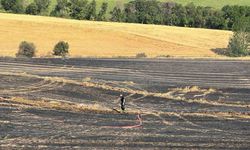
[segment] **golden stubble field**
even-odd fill
[[[35,43],[38,51],[37,56],[44,56],[51,52],[54,46],[58,41],[63,40],[68,41],[70,45],[70,55],[74,57],[103,57],[134,56],[138,53],[145,52],[150,57],[155,57],[161,55],[169,55],[175,57],[214,57],[218,58],[223,57],[214,53],[211,49],[226,48],[232,32],[228,31],[201,29],[174,27],[155,25],[146,25],[122,23],[97,22],[91,21],[82,21],[38,16],[20,15],[0,13],[0,56],[15,56],[20,42],[25,40]]]

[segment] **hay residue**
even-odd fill
[[[188,86],[181,88],[177,88],[169,89],[173,92],[177,92],[185,94],[187,93],[194,92],[198,92],[206,94],[212,93],[216,92],[216,90],[212,88],[204,89],[201,88],[197,86]]]
[[[112,110],[102,105],[95,103],[96,104],[91,104],[77,103],[65,101],[55,100],[32,100],[21,97],[13,97],[11,98],[5,98],[0,99],[1,102],[7,102],[11,104],[18,104],[19,107],[28,108],[34,108],[32,107],[39,108],[52,109],[61,110],[72,111],[76,112],[85,111],[106,112],[111,112]]]
[[[55,82],[59,82],[64,83],[73,84],[86,87],[95,88],[99,88],[101,89],[114,91],[133,94],[137,94],[145,96],[151,96],[161,98],[165,98],[169,100],[183,101],[189,103],[196,103],[212,105],[219,106],[235,107],[248,108],[250,107],[250,105],[233,103],[225,103],[218,101],[210,101],[206,99],[202,98],[206,95],[212,93],[217,92],[216,90],[211,88],[207,89],[203,89],[199,87],[196,86],[180,88],[176,88],[170,89],[166,92],[165,93],[151,92],[144,90],[136,90],[124,87],[122,87],[112,86],[105,83],[101,83],[90,81],[85,81],[83,82],[64,78],[60,77],[53,77],[41,76],[24,73],[17,73],[1,72],[0,74],[8,75],[12,75],[30,77],[37,78]],[[184,93],[189,93],[192,92],[200,92],[203,97],[201,98],[189,99],[185,98],[185,95],[177,94],[175,93],[181,93],[186,94]]]

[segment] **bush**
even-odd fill
[[[26,41],[24,41],[20,43],[18,53],[17,51],[16,57],[27,57],[31,58],[35,56],[36,50],[36,48],[34,44]]]
[[[137,55],[136,53],[136,58],[146,58],[148,56],[144,53],[138,53]]]
[[[233,27],[234,32],[233,36],[230,40],[228,46],[228,50],[229,56],[236,57],[242,56],[246,56],[250,54],[250,18],[243,17],[236,21],[236,22]]]
[[[69,52],[69,44],[67,42],[61,41],[59,42],[55,45],[55,46],[53,50],[53,55],[57,56],[61,56],[65,57]]]
[[[228,51],[229,55],[229,56],[234,57],[246,56],[249,55],[249,52],[247,44],[245,40],[244,41],[244,36],[241,35],[243,34],[234,34],[232,38],[230,40],[228,47],[229,53]]]

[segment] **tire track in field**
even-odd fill
[[[0,91],[0,94],[22,94],[38,92],[44,91],[48,91],[54,89],[59,88],[65,85],[64,84],[63,82],[59,82],[50,80],[47,80],[43,79],[42,81],[35,83],[32,85],[26,85],[28,86],[22,85],[23,86],[14,87],[14,89],[4,89]]]
[[[140,110],[141,114],[145,114],[146,115],[148,114],[153,115],[159,119],[160,119],[162,123],[168,126],[171,125],[172,125],[174,124],[170,122],[165,120],[164,118],[159,115],[165,113],[165,112],[159,110],[155,110],[152,108],[147,108],[141,107],[133,103],[133,101],[135,101],[143,99],[148,96],[146,96],[145,95],[135,99],[130,99],[133,100],[129,102],[129,105],[133,106],[136,109]],[[182,120],[183,120],[188,124],[195,127],[200,127],[200,126],[188,120],[180,115],[180,114],[172,112],[167,113],[171,116],[175,116],[181,119]]]
[[[198,99],[191,100],[180,97],[176,97],[172,95],[171,96],[171,91],[167,93],[158,93],[145,91],[137,90],[115,87],[109,85],[96,83],[94,82],[80,82],[73,80],[63,78],[53,77],[48,77],[33,75],[25,74],[7,73],[7,75],[17,75],[23,76],[32,77],[49,80],[57,82],[66,83],[70,83],[83,86],[90,87],[100,88],[102,89],[120,92],[124,92],[132,94],[132,93],[136,94],[135,93],[143,95],[151,96],[155,97],[173,99],[171,100],[181,101],[189,103],[196,103],[212,105],[217,106],[237,107],[241,107],[241,108],[245,107],[249,107],[248,105],[244,105],[230,104],[212,101],[210,101],[203,99],[202,100]],[[2,74],[6,75],[6,74],[2,72],[1,74]]]
[[[187,123],[195,127],[199,127],[200,126],[195,124],[183,117],[179,114],[175,114],[175,116],[183,120]],[[104,73],[110,76],[110,75],[117,76],[116,74],[119,73],[124,73],[123,71],[119,72],[120,71],[116,72],[112,72],[107,74],[107,72],[105,71],[93,71],[98,74],[103,73]],[[114,83],[116,82],[112,83],[116,85],[116,86],[118,85],[122,88],[129,90],[127,91],[132,91],[136,89],[127,88],[129,87],[126,85],[122,85],[124,86],[119,85],[119,83]],[[145,74],[141,73],[140,72],[138,76],[138,73],[136,77],[141,78],[141,77],[145,78],[145,76],[146,72]],[[154,78],[158,79],[157,78],[158,75],[159,76],[159,74],[153,74]],[[162,120],[163,122],[167,120],[163,120],[163,118],[161,118],[158,114],[158,118]],[[146,77],[151,77],[151,75],[147,75]],[[160,77],[158,77],[160,81],[162,78]],[[129,72],[132,74],[133,74],[133,72]],[[143,98],[147,96],[143,95],[145,96],[141,98]],[[182,77],[180,76],[180,78],[184,78]],[[189,79],[189,78],[190,77],[186,78]],[[110,71],[109,69],[108,72]],[[127,75],[126,73],[125,76]],[[90,71],[89,69],[88,71]],[[163,75],[165,75],[164,73]],[[172,75],[174,75],[173,73]],[[178,80],[178,77],[177,78]]]
[[[53,67],[52,66],[46,67],[45,65],[41,65],[23,64],[19,64],[21,67],[13,68],[18,70],[23,69],[26,67],[27,71],[32,71],[32,72],[36,71],[37,73],[46,71],[51,72],[66,72],[75,76],[77,71],[80,76],[85,75],[109,79],[107,78],[122,79],[128,79],[130,76],[134,81],[139,80],[147,80],[153,82],[169,83],[170,82],[177,83],[181,83],[185,82],[196,85],[216,86],[221,87],[219,86],[238,87],[250,87],[250,77],[244,75],[240,75],[240,72],[234,73],[202,73],[192,69],[192,68],[187,72],[176,72],[172,73],[165,71],[158,71],[142,70],[120,69],[115,68],[93,67],[86,67],[78,68],[66,67],[58,68],[57,66]],[[36,69],[36,67],[41,67],[45,67],[43,68]],[[7,63],[6,67],[11,68]],[[12,64],[15,65],[15,63]],[[5,69],[7,68],[2,68]]]
[[[127,103],[135,109],[139,110],[142,115],[146,115],[148,114],[153,115],[158,118],[161,122],[167,126],[173,126],[174,123],[167,121],[162,116],[161,118],[161,114],[166,114],[170,116],[174,116],[182,120],[187,124],[192,126],[194,128],[183,128],[179,126],[175,128],[185,130],[190,130],[198,131],[204,133],[211,131],[221,132],[230,134],[231,135],[237,135],[241,133],[225,130],[213,127],[208,127],[204,125],[200,125],[193,122],[188,119],[182,115],[182,112],[178,113],[174,112],[165,112],[158,109],[157,110],[151,107],[152,108],[145,108],[141,106],[136,105],[133,101],[135,101],[143,99],[148,96],[141,96],[141,97],[134,99],[130,98],[130,101]],[[207,116],[212,116],[209,114],[203,113],[205,114],[202,115]],[[215,118],[219,117],[220,116],[212,115]],[[224,118],[222,119],[228,119],[226,118],[228,117]],[[199,128],[201,129],[196,129]],[[189,114],[188,112],[187,114]],[[249,117],[250,119],[250,116]]]

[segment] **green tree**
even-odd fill
[[[15,13],[24,13],[25,10],[24,5],[24,0],[1,0],[1,4],[4,9],[4,10]]]
[[[36,15],[40,12],[38,12],[38,8],[36,4],[34,3],[32,3],[28,5],[25,12],[26,12],[26,14]]]
[[[192,3],[187,4],[185,7],[186,12],[185,16],[186,14],[187,23],[189,27],[194,27],[195,25],[195,17],[197,16],[196,11],[196,6]]]
[[[114,7],[113,13],[116,14],[118,15],[113,15],[117,17],[124,16],[125,23],[126,22],[136,22],[134,23],[138,22],[138,20],[136,14],[136,10],[135,6],[134,1],[132,1],[130,2],[126,4],[125,3],[124,12],[123,14],[121,10],[119,7],[116,8],[116,11]],[[121,14],[120,12],[121,11]]]
[[[97,20],[100,21],[105,21],[106,19],[105,15],[106,15],[107,10],[108,6],[108,3],[104,2],[104,4],[103,2],[100,10],[97,16]]]
[[[159,2],[155,0],[150,0],[152,1],[146,1],[147,8],[146,15],[146,21],[144,21],[148,24],[162,24],[163,22],[163,17],[162,10],[161,6]]]
[[[28,58],[34,57],[36,52],[36,48],[34,44],[26,41],[24,41],[20,43],[18,52],[17,52],[16,56],[19,57],[30,57]]]
[[[4,10],[9,11],[11,11],[13,6],[16,4],[16,0],[1,0],[1,4],[4,9]]]
[[[68,0],[57,0],[57,4],[54,9],[51,13],[50,15],[53,16],[67,18],[69,17],[70,13],[69,5]]]
[[[116,7],[114,7],[114,9],[110,12],[111,14],[111,19],[109,20],[116,22],[122,22],[123,21],[123,17],[122,10],[120,8]]]
[[[162,3],[163,19],[163,23],[166,25],[173,25],[173,13],[174,15],[173,10],[174,6],[175,8],[176,3],[172,2],[164,2],[166,3]]]
[[[89,20],[95,20],[96,18],[96,1],[95,0],[91,0],[93,1],[88,5],[87,10],[86,19]]]
[[[69,2],[70,8],[69,6],[70,10],[70,16],[71,18],[81,20],[86,18],[87,1],[88,0],[70,0],[70,4]]]
[[[38,11],[39,14],[44,12],[47,11],[50,4],[50,0],[34,0],[34,3],[37,5]]]
[[[173,9],[174,15],[172,15],[172,20],[174,25],[180,26],[184,26],[188,25],[187,11],[185,7],[180,4],[176,4],[174,8]]]
[[[69,44],[68,43],[64,41],[59,41],[61,42],[58,42],[55,46],[53,50],[53,55],[57,56],[61,56],[65,57],[69,52]]]
[[[223,16],[223,13],[220,11],[216,10],[209,8],[211,9],[205,10],[208,12],[206,12],[207,14],[205,18],[206,20],[206,28],[213,29],[227,29],[227,23]]]
[[[133,4],[135,5],[135,13],[139,24],[140,23],[146,23],[147,19],[147,15],[146,17],[147,12],[145,11],[147,11],[147,7],[146,2],[145,0],[135,0]]]
[[[250,7],[248,6],[236,6],[238,5],[231,6],[227,5],[225,6],[220,10],[222,10],[224,19],[227,21],[227,25],[229,29],[233,29],[233,25],[237,20],[238,18],[243,17],[250,17]]]
[[[196,15],[194,17],[194,27],[202,28],[205,27],[205,17],[203,17],[203,12],[204,8],[200,6],[196,7]]]
[[[157,24],[161,24],[163,21],[162,12],[159,1],[153,0],[134,0],[136,1],[132,1],[131,4],[134,5],[135,10],[135,14],[137,18],[138,23],[149,24],[153,24],[151,23]]]
[[[250,54],[250,17],[241,17],[241,18],[237,20],[233,26],[233,30],[234,32],[233,36],[230,40],[228,46],[228,50],[229,56],[236,57],[242,56],[246,56]]]

